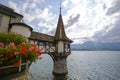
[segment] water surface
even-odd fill
[[[37,61],[36,63],[32,63],[32,64],[29,70],[31,77],[32,75],[33,80],[120,80],[120,51],[72,51],[72,54],[68,56],[67,60],[68,68],[68,75],[63,77],[59,77],[55,76],[52,75],[53,66],[53,62],[50,56],[46,54],[43,54],[42,56],[42,60]]]

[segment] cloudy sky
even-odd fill
[[[23,21],[32,27],[33,27],[34,31],[36,31],[48,34],[54,35],[56,27],[59,14],[60,2],[61,4],[62,10],[62,14],[64,23],[67,36],[75,42],[73,43],[83,43],[87,41],[106,42],[120,42],[120,0],[0,0],[0,3],[10,7],[14,9],[14,11],[19,13],[23,15],[24,17]]]

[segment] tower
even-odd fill
[[[71,53],[70,44],[70,43],[74,42],[73,41],[69,39],[66,35],[63,22],[61,13],[61,9],[60,7],[60,12],[58,20],[56,32],[54,38],[54,40],[56,44],[55,49],[56,47],[56,50],[54,54],[52,54],[53,61],[54,63],[53,70],[53,74],[58,75],[64,75],[68,73],[67,66],[67,58],[70,53]]]

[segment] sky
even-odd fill
[[[25,23],[31,26],[34,30],[35,31],[51,35],[54,35],[55,33],[56,28],[60,10],[60,3],[62,9],[61,11],[63,19],[65,30],[68,37],[74,41],[74,43],[79,44],[81,44],[87,41],[102,42],[120,42],[120,0],[0,0],[0,3],[5,5],[13,9],[14,9],[14,11],[23,15],[24,17],[23,19],[24,23]]]

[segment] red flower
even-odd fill
[[[6,48],[10,48],[15,46],[15,44],[14,43],[10,43],[7,47],[6,45]]]
[[[38,49],[37,51],[38,55],[41,55],[42,54],[41,49]]]
[[[22,50],[22,54],[24,54],[25,56],[26,52],[26,49],[23,45]]]
[[[4,44],[4,43],[0,43],[0,47],[5,45]]]
[[[14,64],[15,68],[16,67],[20,65],[20,61],[16,62]]]
[[[33,50],[33,48],[29,48],[29,51],[32,52]]]
[[[21,46],[17,46],[22,49],[22,54],[24,54],[25,56],[26,52],[26,47],[19,45]]]
[[[18,45],[18,48],[22,48],[22,46],[20,45]]]
[[[36,48],[37,46],[37,44],[32,44],[32,46]]]
[[[14,54],[15,56],[19,54],[21,52],[14,52]]]
[[[10,57],[13,57],[14,56],[13,52],[11,55],[10,53]]]

